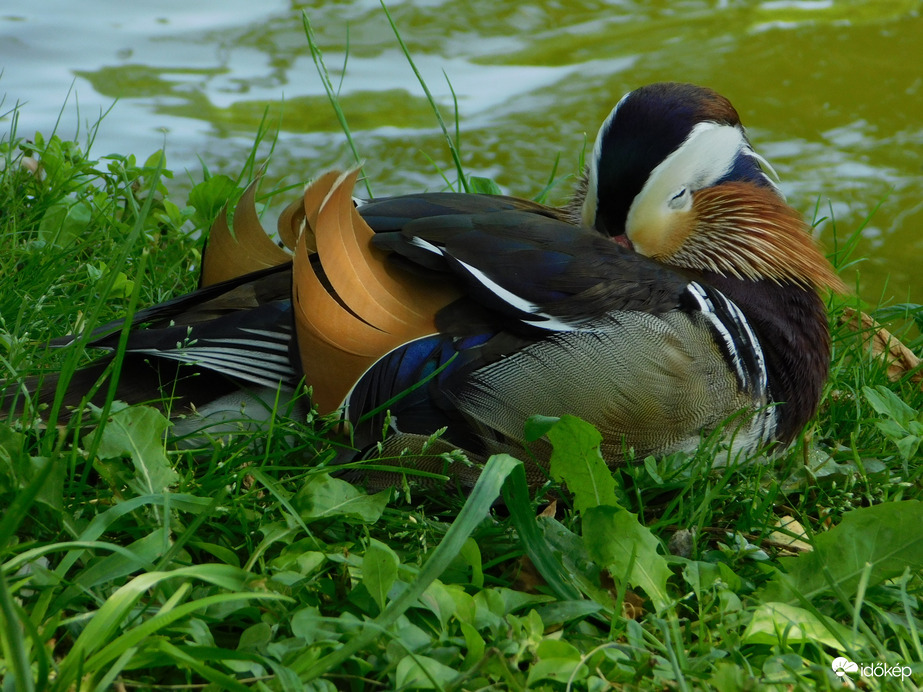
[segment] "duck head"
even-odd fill
[[[726,98],[708,88],[688,84],[658,83],[636,89],[621,99],[600,128],[578,201],[581,222],[651,258],[671,266],[738,279],[798,284],[805,287],[845,289],[822,254],[816,249],[808,229],[798,213],[788,205],[768,172],[776,175],[768,163],[751,146],[736,110]]]

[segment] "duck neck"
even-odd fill
[[[765,357],[771,398],[778,406],[778,425],[776,437],[785,444],[790,443],[816,411],[829,370],[830,352],[830,338],[825,307],[816,291],[793,284],[777,284],[768,280],[754,281],[742,280],[705,272],[701,279],[719,290],[739,307],[746,317],[760,342]]]

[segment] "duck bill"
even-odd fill
[[[617,244],[622,246],[630,250],[634,250],[634,247],[630,240],[626,234],[623,233],[618,235],[610,236],[610,240]]]

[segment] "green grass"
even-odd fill
[[[369,494],[325,472],[335,450],[327,421],[276,415],[267,434],[244,433],[187,449],[161,439],[166,422],[154,409],[109,403],[101,412],[57,429],[55,407],[0,422],[0,625],[0,671],[5,689],[331,689],[374,690],[837,689],[842,685],[829,664],[840,655],[864,665],[909,666],[912,679],[864,675],[866,689],[904,689],[922,683],[923,516],[920,441],[923,436],[923,393],[918,382],[891,382],[882,363],[837,318],[845,304],[858,307],[885,321],[919,353],[920,306],[866,306],[852,296],[830,305],[834,345],[832,371],[818,418],[793,447],[778,458],[732,467],[714,467],[715,441],[705,440],[696,455],[646,459],[611,473],[601,464],[594,430],[575,420],[530,422],[530,435],[548,435],[556,447],[551,474],[573,492],[547,487],[530,499],[520,464],[507,456],[494,459],[469,497],[416,495],[400,488]],[[204,229],[244,181],[203,173],[184,202],[170,195],[163,181],[171,175],[160,153],[142,164],[130,156],[92,159],[89,147],[51,133],[30,143],[19,136],[15,108],[6,114],[11,128],[0,144],[0,376],[10,381],[43,372],[69,373],[89,359],[80,346],[51,352],[42,343],[190,290],[196,282]],[[813,551],[793,556],[783,548],[778,521],[786,523]],[[243,166],[247,178],[256,170],[253,156]],[[553,500],[554,516],[535,516]]]

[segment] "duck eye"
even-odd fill
[[[687,194],[687,188],[681,188],[672,195],[668,202],[668,206],[672,209],[679,209],[683,207],[687,204],[688,195]]]

